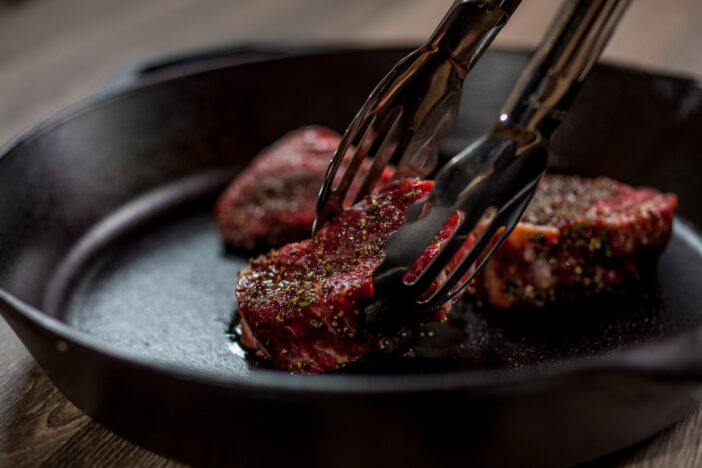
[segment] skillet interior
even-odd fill
[[[212,194],[221,191],[222,174],[203,173],[175,183],[130,204],[108,218],[83,239],[53,281],[43,308],[75,328],[143,357],[214,372],[247,376],[262,363],[249,362],[229,331],[238,307],[232,293],[237,272],[248,263],[249,254],[225,254],[212,223]],[[447,324],[426,324],[417,331],[406,331],[386,351],[373,354],[367,361],[345,368],[343,373],[415,373],[486,370],[528,367],[579,356],[597,356],[684,331],[702,321],[701,294],[695,285],[702,274],[702,242],[689,223],[677,221],[673,239],[660,261],[656,280],[624,295],[610,296],[545,310],[522,309],[502,311],[476,307],[469,297],[455,306]]]
[[[175,125],[172,134],[183,132],[176,141],[145,142],[136,132],[154,128],[155,122],[134,117],[144,97],[118,98],[110,112],[89,122],[98,135],[85,135],[89,143],[104,147],[71,165],[69,173],[53,178],[60,187],[66,176],[74,175],[72,194],[56,193],[58,205],[67,208],[51,226],[72,227],[80,238],[76,223],[85,220],[87,208],[104,219],[59,261],[60,269],[48,269],[49,286],[45,292],[36,287],[31,292],[41,309],[76,328],[143,357],[213,371],[246,374],[251,371],[240,351],[225,335],[237,305],[232,292],[236,274],[252,254],[225,255],[214,231],[211,210],[215,194],[242,167],[252,152],[302,123],[323,123],[340,129],[336,114],[325,107],[339,105],[337,88],[349,84],[329,82],[328,77],[348,75],[330,69],[312,80],[307,66],[301,65],[281,83],[279,70],[262,70],[269,83],[236,83],[252,75],[222,70],[170,82],[160,93],[178,92],[178,99],[164,102],[162,126]],[[407,372],[489,369],[533,365],[579,355],[596,355],[676,333],[702,321],[701,299],[689,297],[696,285],[684,280],[702,276],[702,253],[679,233],[695,233],[681,224],[661,264],[658,281],[642,298],[637,295],[574,305],[566,310],[501,312],[473,311],[469,300],[455,309],[456,327],[427,326],[424,338],[417,335],[403,343],[392,359],[380,354],[373,366],[356,366],[346,371]],[[600,111],[602,116],[577,127],[568,119],[555,147],[552,163],[555,169],[587,175],[605,174],[636,184],[650,184],[665,190],[681,190],[650,168],[675,166],[665,149],[652,156],[650,142],[642,152],[641,126],[653,123],[628,115],[626,104],[614,102],[620,115],[611,115],[608,91],[620,97],[630,78],[640,84],[642,77],[604,68],[593,77],[611,88],[591,92],[599,83],[586,87],[573,112],[575,120],[585,111]],[[526,58],[513,53],[507,61],[505,55],[487,56],[468,79],[457,129],[441,151],[447,157],[487,129]],[[246,90],[221,96],[217,93],[229,77],[232,90]],[[73,140],[73,157],[78,143],[83,156],[95,150]],[[111,208],[97,197],[120,199]],[[132,200],[115,214],[111,211],[123,200]],[[682,213],[689,209],[687,198],[681,193]],[[144,89],[136,94],[151,93],[164,85]],[[302,86],[313,94],[293,93]],[[269,121],[271,113],[280,117],[281,122]],[[167,180],[156,172],[171,173]],[[345,110],[354,111],[351,99]],[[107,142],[118,141],[117,148]]]
[[[213,193],[262,147],[289,130],[312,122],[342,130],[373,85],[405,51],[373,51],[308,57],[223,68],[156,83],[117,94],[59,118],[10,149],[0,162],[0,241],[0,286],[17,298],[148,362],[154,359],[226,374],[248,375],[250,367],[227,347],[225,333],[234,304],[231,288],[241,260],[224,257],[214,235],[209,209]],[[695,83],[601,66],[594,71],[554,143],[551,165],[554,170],[589,175],[605,174],[633,184],[654,186],[679,193],[682,217],[692,223],[680,228],[662,263],[660,282],[645,304],[611,304],[625,320],[597,312],[595,321],[579,312],[573,320],[564,315],[543,315],[534,323],[521,317],[488,318],[478,315],[473,324],[497,354],[475,357],[479,362],[498,369],[550,362],[574,355],[592,355],[673,334],[701,323],[702,299],[697,291],[700,250],[696,233],[685,226],[702,225],[702,194],[695,178],[702,168],[694,136],[702,121],[702,93]],[[462,112],[454,133],[443,145],[443,154],[450,155],[486,130],[527,58],[527,54],[508,52],[489,52],[467,80]]]

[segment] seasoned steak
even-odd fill
[[[274,247],[309,237],[316,212],[317,195],[322,184],[328,165],[341,138],[339,134],[327,128],[316,126],[309,126],[290,132],[257,155],[250,164],[225,190],[216,202],[215,213],[220,234],[226,245],[251,250],[262,247]],[[386,167],[378,183],[380,187],[389,181],[394,171]],[[355,179],[349,190],[349,196],[353,197],[360,185]],[[370,166],[370,160],[365,160],[358,173],[363,175]]]
[[[239,273],[236,291],[242,325],[242,344],[247,347],[257,349],[259,354],[272,360],[277,367],[291,371],[313,373],[336,369],[361,357],[372,348],[371,337],[364,334],[361,327],[364,322],[362,306],[373,293],[372,274],[384,257],[384,247],[389,235],[403,223],[405,210],[415,201],[427,196],[434,182],[404,179],[390,184],[376,193],[369,196],[325,224],[313,238],[290,244],[255,259]]]
[[[219,233],[227,245],[252,249],[262,246],[275,246],[309,237],[315,216],[316,198],[327,168],[340,139],[337,133],[324,127],[310,126],[289,133],[258,154],[251,163],[228,187],[217,200],[215,211]]]
[[[585,179],[575,176],[545,175],[532,201],[516,228],[477,277],[473,286],[477,295],[494,307],[505,309],[521,305],[542,306],[577,297],[615,290],[628,283],[639,281],[654,264],[670,238],[674,213],[677,207],[677,197],[672,194],[663,194],[651,188],[634,188],[608,178]]]
[[[242,344],[273,362],[277,367],[295,372],[317,373],[340,368],[375,349],[378,337],[364,333],[363,303],[373,295],[372,274],[384,257],[384,248],[387,237],[403,223],[405,210],[415,201],[428,195],[434,182],[405,179],[394,183],[365,199],[323,226],[313,238],[288,245],[257,258],[239,274],[236,292],[242,324]],[[546,175],[543,179],[532,202],[514,231],[468,289],[491,305],[502,309],[522,305],[541,306],[564,299],[618,289],[627,282],[637,281],[652,266],[670,237],[674,212],[677,206],[677,197],[646,188],[633,188],[607,178],[583,179],[573,176]],[[407,274],[414,275],[433,257],[455,228],[458,219],[455,215],[445,225],[417,263],[420,267]],[[441,320],[448,312],[449,304],[436,311],[431,320]],[[475,236],[470,236],[464,251],[474,242]]]

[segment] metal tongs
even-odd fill
[[[582,83],[606,44],[630,0],[565,0],[540,45],[506,101],[491,132],[458,154],[437,173],[433,190],[427,198],[418,202],[407,211],[404,225],[391,235],[386,245],[386,258],[374,273],[374,294],[365,309],[367,326],[372,330],[394,329],[420,321],[437,307],[449,301],[462,291],[512,231],[532,197],[546,168],[548,142],[565,115]],[[460,223],[439,251],[418,275],[407,279],[407,274],[450,217],[459,215]],[[461,249],[480,222],[482,231],[467,253]],[[324,207],[325,187],[331,182],[327,180],[320,193],[320,207]],[[334,177],[333,160],[326,177]]]
[[[452,130],[457,113],[464,79],[522,0],[456,0],[452,5],[425,45],[416,50],[396,64],[373,91],[345,132],[328,169],[319,195],[313,233],[325,222],[341,212],[345,206],[357,202],[372,191],[386,166],[390,164],[397,166],[394,178],[411,177],[425,177],[436,167],[438,154],[437,141]],[[354,178],[363,179],[354,200],[347,200],[347,195]],[[366,174],[358,174],[364,158],[373,156],[373,163]],[[348,162],[341,179],[334,179],[344,159]],[[349,161],[348,154],[355,146],[355,151]]]

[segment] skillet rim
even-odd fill
[[[345,374],[295,375],[280,371],[258,370],[248,375],[226,374],[150,359],[111,344],[71,326],[27,303],[0,288],[0,312],[5,312],[33,327],[102,357],[171,379],[234,390],[263,390],[282,393],[325,394],[343,395],[408,394],[441,391],[473,392],[477,394],[493,394],[497,391],[503,391],[510,385],[549,385],[555,381],[581,374],[607,372],[645,374],[658,378],[678,380],[702,379],[702,372],[683,365],[674,366],[688,345],[702,346],[702,324],[691,329],[622,350],[613,350],[594,356],[581,356],[559,360],[548,364],[526,366],[521,369],[510,368],[430,374]],[[149,89],[163,83],[227,68],[253,66],[263,61],[294,61],[302,57],[323,57],[329,55],[375,53],[403,51],[409,47],[398,46],[378,47],[318,47],[310,53],[285,46],[277,50],[296,52],[288,56],[232,65],[225,62],[193,71],[177,73],[167,72],[155,77],[140,77],[105,88],[29,127],[0,148],[0,162],[16,149],[55,127],[93,109]],[[652,72],[616,64],[598,62],[598,67],[641,76],[663,78],[702,92],[702,80],[689,76]],[[525,48],[491,48],[492,53],[523,55],[529,53]],[[249,47],[255,52],[276,50],[266,45],[257,44]],[[697,227],[685,219],[682,224],[693,230]]]

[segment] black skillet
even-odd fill
[[[252,367],[226,333],[236,307],[233,292],[235,276],[246,257],[225,254],[214,231],[211,207],[216,194],[258,150],[289,130],[313,122],[342,130],[374,85],[407,50],[314,51],[256,48],[208,54],[203,61],[188,57],[133,70],[122,83],[32,129],[0,152],[0,311],[48,375],[68,398],[95,420],[145,446],[194,464],[361,466],[563,465],[586,461],[640,441],[676,421],[696,407],[702,379],[702,240],[695,226],[702,226],[702,155],[698,135],[702,127],[702,88],[694,81],[599,65],[593,72],[554,142],[551,167],[560,172],[611,176],[636,185],[649,185],[679,194],[680,208],[673,238],[660,263],[655,281],[632,293],[545,311],[496,312],[462,304],[444,328],[428,327],[371,362],[334,375],[296,376]],[[529,56],[521,52],[491,51],[469,76],[457,129],[441,149],[448,156],[485,131]]]

